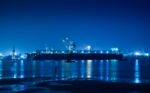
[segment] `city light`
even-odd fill
[[[25,59],[26,57],[26,55],[21,55],[20,57],[21,59]]]
[[[82,49],[81,53],[83,54],[84,52]]]
[[[87,60],[87,72],[86,70],[87,74],[87,78],[91,78],[92,74],[92,60]]]
[[[64,54],[65,52],[66,51],[62,51],[60,52]]]
[[[109,54],[109,51],[106,51],[107,54]]]
[[[143,55],[139,52],[135,52],[134,55],[136,56],[140,56]]]
[[[117,48],[111,48],[111,51],[116,52],[120,50]]]
[[[135,65],[134,78],[134,82],[136,83],[140,83],[140,78],[141,80],[140,75],[141,77],[140,71],[139,60],[135,60]]]
[[[149,53],[141,52],[136,51],[134,54],[136,56],[142,56],[149,57]]]
[[[91,50],[91,45],[87,45],[86,48],[87,50]]]
[[[145,53],[144,55],[148,57],[149,55],[149,53]]]
[[[0,56],[3,56],[2,52],[1,54],[0,52]]]

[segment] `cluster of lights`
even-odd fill
[[[146,53],[143,55],[148,56],[149,56],[149,53]]]
[[[136,56],[140,56],[143,55],[139,52],[135,52],[134,55]]]
[[[142,53],[137,51],[133,54],[136,56],[148,56],[146,57],[150,56],[150,54],[148,53]]]
[[[111,51],[116,52],[120,51],[119,50],[118,48],[111,48]]]

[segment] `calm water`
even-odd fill
[[[131,59],[133,60],[122,61],[118,61],[114,60],[110,61],[106,60],[107,61],[102,60],[98,61],[90,60],[82,60],[73,62],[59,61],[26,61],[10,62],[0,62],[0,79],[13,78],[25,78],[44,77],[51,77],[51,79],[58,79],[62,80],[69,79],[92,79],[108,81],[112,81],[117,82],[117,81],[126,82],[140,83],[141,82],[149,83],[150,81],[150,72],[149,74],[150,68],[150,60],[148,59],[140,59],[142,60],[135,59]]]
[[[14,61],[4,62],[0,61],[0,79],[19,78],[32,78],[39,77],[37,78],[45,77],[49,77],[50,80],[66,80],[79,79],[98,80],[103,81],[120,82],[139,83],[150,83],[150,59],[128,59],[130,60],[122,61],[111,60],[113,61],[104,60],[95,61],[97,60],[82,60],[73,62],[59,61],[53,61],[55,60],[47,61],[17,61],[19,62]]]

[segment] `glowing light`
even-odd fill
[[[0,56],[3,56],[2,52],[1,54],[0,52]]]
[[[65,51],[62,51],[62,53],[65,53]]]
[[[17,63],[14,63],[13,68],[13,74],[14,72],[13,78],[17,78]]]
[[[107,55],[109,52],[110,51],[106,51]]]
[[[20,77],[20,78],[24,78],[24,62],[25,61],[21,60],[20,65],[20,74],[21,72]]]
[[[2,72],[3,72],[1,60],[0,61],[0,79],[2,79]]]
[[[15,56],[19,54],[17,53],[16,51],[14,54]]]
[[[21,59],[25,59],[27,57],[25,55],[21,55],[20,57]]]
[[[92,74],[92,60],[87,60],[87,78],[91,78]]]
[[[111,50],[116,52],[120,50],[117,48],[111,48]]]
[[[20,78],[24,78],[24,75],[20,75]]]
[[[104,70],[103,66],[104,68],[103,61],[102,59],[100,62],[100,69],[99,67],[100,71],[100,80],[103,80],[103,75],[104,77],[103,71],[104,73],[103,68]]]
[[[110,67],[111,65],[110,69],[111,67],[110,74],[111,81],[116,81],[118,78],[118,62],[117,61],[119,60],[111,60],[111,62]]]
[[[112,62],[118,62],[118,60],[114,59],[112,60],[110,61]]]
[[[73,53],[77,53],[77,51],[73,51]]]
[[[87,50],[91,50],[91,45],[87,45],[86,48]]]
[[[110,73],[109,70],[110,72],[109,67],[109,61],[106,60],[106,73],[105,71],[106,75],[105,80],[108,81],[110,77]]]
[[[141,52],[136,51],[134,54],[136,56],[143,56],[148,57],[149,55],[149,53]]]
[[[84,53],[84,51],[81,51],[81,53]]]
[[[135,70],[134,77],[135,75],[134,82],[136,83],[140,83],[140,71],[139,60],[135,60]]]
[[[69,40],[69,37],[64,38],[67,40]]]
[[[144,55],[148,57],[149,55],[149,53],[145,53]]]
[[[136,56],[138,56],[143,55],[139,52],[135,52],[134,55]]]
[[[85,74],[86,69],[85,71],[85,65],[86,61],[85,60],[81,60],[81,64],[80,62],[81,66],[81,70],[80,68],[81,76],[81,78],[85,78],[86,74],[85,76],[86,72]]]
[[[33,54],[38,52],[35,51],[32,52]]]

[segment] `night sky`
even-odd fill
[[[108,49],[112,47],[117,46],[123,51],[141,50],[150,51],[150,41],[149,43],[150,37],[150,3],[145,0],[0,0],[0,52],[6,52],[15,46],[18,51],[24,52],[28,52],[32,51],[36,49],[44,49],[45,45],[49,46],[50,48],[59,49],[65,49],[64,45],[61,40],[66,36],[69,36],[72,40],[76,41],[78,49],[83,49],[87,45],[92,45],[93,49]]]

